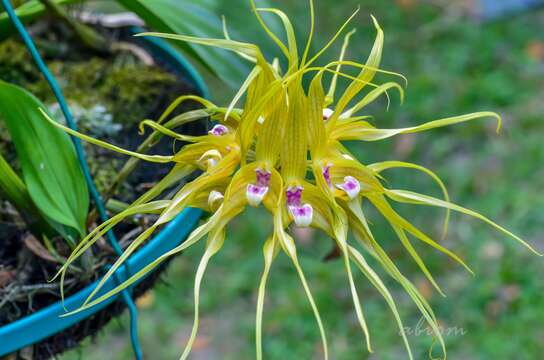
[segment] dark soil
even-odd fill
[[[194,89],[182,81],[175,70],[155,59],[157,64],[153,66],[143,65],[136,56],[122,52],[108,55],[98,54],[80,46],[61,25],[50,25],[37,24],[34,36],[39,47],[47,49],[43,55],[57,77],[67,77],[63,86],[69,103],[85,109],[95,109],[94,105],[102,106],[113,120],[106,127],[98,132],[92,121],[86,122],[85,115],[77,123],[82,131],[128,149],[135,149],[143,139],[138,133],[138,122],[146,118],[157,119],[169,103],[180,95],[194,93]],[[25,230],[14,209],[0,199],[0,231],[3,235],[0,252],[0,326],[12,322],[60,300],[58,284],[46,282],[57,272],[58,263],[48,257],[48,252]],[[49,359],[55,355],[75,346],[86,337],[94,335],[113,318],[122,313],[125,308],[123,301],[117,301],[89,318],[27,349],[33,359]],[[8,47],[13,56],[0,58],[0,78],[23,86],[31,91],[48,105],[55,101],[46,85],[31,63],[21,44],[12,39],[0,44],[3,53]],[[85,145],[88,161],[100,191],[108,189],[116,172],[127,158],[96,147]],[[146,191],[147,187],[167,173],[169,166],[141,163],[121,188],[115,198],[128,203]],[[72,272],[67,278],[65,287],[66,295],[72,294],[99,278],[101,271],[79,271]],[[116,256],[111,248],[104,240],[93,247],[92,269],[102,269],[105,264],[114,262]],[[166,262],[156,271],[133,289],[133,297],[138,297],[153,286],[167,266]],[[119,225],[114,231],[119,238],[137,228],[144,228],[151,219],[143,217],[136,221]],[[0,127],[0,149],[17,169],[16,157],[7,137]],[[106,31],[98,29],[114,42],[129,42],[141,49],[140,45],[128,36],[125,30]],[[154,153],[172,154],[172,142],[165,139],[153,148]],[[70,250],[64,247],[61,239],[51,239],[58,253],[65,256]],[[181,130],[190,133],[201,133],[205,128],[202,124]],[[38,245],[38,250],[28,246],[27,241]],[[107,132],[111,125],[117,126],[117,131]],[[188,104],[183,111],[197,106]],[[124,238],[124,247],[131,241]],[[23,358],[20,353],[14,359]],[[128,85],[128,90],[121,87]]]

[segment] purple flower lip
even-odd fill
[[[296,225],[301,227],[305,227],[309,226],[312,222],[313,216],[313,207],[309,204],[302,204],[302,198],[303,186],[294,186],[290,187],[286,190],[286,197],[287,207]]]
[[[216,124],[209,132],[210,135],[218,136],[222,136],[228,133],[228,131],[229,131],[227,127],[221,124]]]
[[[267,193],[269,189],[268,187],[263,187],[252,184],[248,184],[247,187],[246,192],[246,196],[248,203],[252,206],[256,207],[260,205],[264,197]]]
[[[289,206],[288,209],[290,213],[293,217],[295,224],[300,227],[306,227],[311,225],[313,217],[313,207],[309,204],[305,204],[301,206]]]
[[[359,194],[361,190],[360,182],[355,178],[351,176],[347,176],[345,177],[344,178],[344,183],[340,184],[337,184],[336,187],[342,190],[347,194],[350,199],[355,199]]]

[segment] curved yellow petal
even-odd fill
[[[223,229],[214,234],[211,234],[204,254],[200,262],[195,276],[194,289],[194,320],[191,332],[190,337],[182,354],[179,360],[184,360],[188,358],[197,335],[199,323],[199,311],[200,289],[202,279],[210,258],[218,252],[223,245],[225,237],[225,230]]]
[[[362,128],[356,129],[350,133],[346,133],[338,137],[339,140],[350,140],[373,141],[381,140],[395,136],[394,135],[415,133],[425,131],[432,129],[456,124],[482,118],[489,117],[495,118],[497,121],[497,133],[500,129],[501,125],[501,117],[497,114],[493,112],[478,112],[474,113],[431,121],[417,126],[404,128],[392,129]]]
[[[378,173],[380,173],[385,170],[393,168],[410,168],[418,170],[425,173],[431,177],[439,186],[443,194],[445,201],[450,201],[449,194],[447,189],[443,182],[437,174],[427,168],[417,164],[399,161],[386,161],[367,165],[368,168]],[[450,215],[450,209],[447,208],[443,226],[442,239],[445,239],[447,235]]]
[[[515,239],[532,252],[540,256],[544,255],[539,252],[518,236],[482,215],[472,210],[460,206],[447,201],[442,200],[429,196],[405,190],[386,190],[385,194],[389,197],[396,201],[426,205],[441,207],[450,209],[479,219],[495,228],[501,232]]]
[[[267,281],[274,258],[278,251],[277,241],[276,237],[272,236],[265,243],[263,249],[264,263],[264,267],[259,284],[258,291],[256,315],[256,360],[262,360],[262,324],[264,301]]]

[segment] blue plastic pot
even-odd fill
[[[0,357],[41,341],[87,318],[119,299],[121,293],[95,306],[72,316],[59,317],[67,312],[59,301],[32,314],[0,328]],[[200,209],[187,208],[168,224],[152,239],[138,251],[131,256],[126,262],[131,271],[135,273],[163,254],[172,249],[184,241],[189,234],[196,226],[202,214]],[[155,38],[140,38],[153,55],[187,82],[193,85],[200,96],[208,97],[207,87],[199,74],[188,61],[163,40]],[[77,309],[97,285],[95,282],[65,299],[65,306],[68,311]],[[128,274],[121,267],[104,285],[98,295],[104,294],[128,278]],[[140,32],[140,29],[134,28],[132,32]]]

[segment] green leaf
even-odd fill
[[[54,234],[54,230],[33,202],[24,183],[0,153],[0,155],[0,186],[0,196],[8,200],[17,210],[24,220],[27,226],[34,234],[38,238],[46,237],[47,234]]]
[[[29,209],[29,207],[31,200],[25,185],[0,153],[0,175],[0,193],[18,209],[25,210]]]
[[[39,100],[22,88],[0,81],[0,116],[5,122],[14,144],[21,164],[24,182],[33,201],[44,216],[52,221],[74,229],[82,236],[86,233],[85,223],[89,204],[89,194],[82,171],[79,165],[73,145],[68,135],[61,130],[50,125],[43,117],[39,109],[45,107]]]
[[[45,11],[45,6],[38,0],[30,0],[21,5],[22,6],[17,7],[15,11],[20,20],[24,23],[38,19]],[[6,12],[0,12],[0,41],[1,41],[7,38],[13,33],[15,32],[15,28],[13,27],[9,18]],[[54,2],[60,5],[65,5],[75,3],[83,0],[54,0]]]
[[[210,2],[179,0],[116,0],[122,5],[142,18],[150,28],[162,32],[212,38],[223,38],[221,21],[210,9]],[[179,47],[193,57],[208,69],[232,87],[238,87],[249,71],[248,65],[235,54],[217,49],[193,44],[174,42],[175,46]]]

